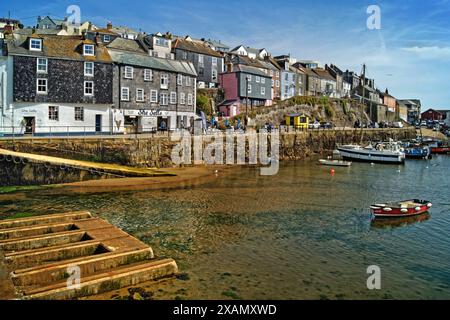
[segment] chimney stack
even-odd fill
[[[107,25],[107,30],[112,30],[113,27],[112,22],[108,22]]]
[[[230,73],[233,71],[233,65],[231,62],[227,64],[227,72]]]

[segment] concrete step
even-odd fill
[[[154,257],[152,249],[148,247],[140,250],[118,253],[111,252],[97,256],[83,257],[75,259],[67,260],[57,263],[47,264],[32,268],[16,270],[10,274],[14,285],[20,287],[38,285],[43,286],[66,279],[68,275],[67,271],[70,266],[79,266],[82,278],[96,273],[103,272],[131,264],[150,260]]]
[[[23,299],[52,300],[57,299],[70,299],[103,293],[121,288],[135,285],[144,282],[158,279],[176,274],[178,270],[176,263],[173,259],[160,260],[132,265],[115,269],[113,271],[101,273],[91,276],[85,277],[81,277],[80,288],[69,288],[66,281],[47,286],[22,292]]]
[[[0,229],[0,240],[6,240],[11,239],[28,237],[42,235],[50,234],[67,231],[80,229],[73,223],[60,223],[44,225],[32,226],[13,228],[4,229]]]
[[[75,230],[76,231],[61,232],[55,233],[51,235],[45,236],[35,236],[11,240],[0,240],[0,249],[6,252],[28,250],[60,245],[79,242],[86,240],[93,240],[87,235],[86,231],[80,230],[79,231]]]
[[[24,253],[20,252],[5,255],[5,262],[14,266],[20,266],[20,268],[25,268],[33,266],[38,266],[45,263],[60,261],[77,258],[103,254],[110,251],[97,241],[87,241],[64,247],[56,247],[46,248],[46,250],[29,250]]]
[[[82,219],[87,219],[92,217],[91,213],[84,211],[80,211],[78,212],[74,212],[58,214],[30,217],[17,219],[13,219],[2,221],[0,221],[0,229],[15,228],[46,224],[58,223],[74,221]]]

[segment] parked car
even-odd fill
[[[314,122],[309,124],[309,129],[319,129],[320,127],[320,123],[317,121]]]
[[[325,129],[332,129],[333,127],[333,125],[331,123],[327,122],[321,122],[320,124],[320,128]]]
[[[395,128],[402,128],[404,127],[403,123],[398,121],[399,122],[393,122],[392,127]]]
[[[422,127],[426,127],[427,126],[427,122],[424,120],[423,119],[420,123],[421,128]]]

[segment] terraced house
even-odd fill
[[[112,94],[113,74],[113,66],[112,61],[106,49],[92,41],[80,36],[54,36],[33,34],[29,35],[13,34],[4,43],[2,63],[4,72],[2,76],[2,134],[48,134],[67,135],[71,134],[113,132],[114,128],[111,124],[113,98]]]
[[[122,121],[118,117],[122,115],[126,130],[130,132],[149,132],[157,130],[173,130],[177,128],[190,128],[194,120],[196,107],[196,86],[197,74],[192,63],[185,61],[179,61],[171,59],[169,46],[167,55],[155,54],[155,50],[159,50],[156,45],[150,50],[149,45],[149,38],[139,37],[136,40],[117,38],[107,45],[108,51],[114,63],[114,80],[113,91],[115,108],[121,111],[117,114],[116,123]],[[159,40],[159,36],[150,39]]]
[[[225,91],[225,100],[218,106],[221,114],[226,117],[232,117],[242,113],[247,113],[254,108],[262,106],[272,106],[271,77],[260,69],[256,67],[240,64],[234,65],[229,62],[226,72],[220,74],[220,80],[221,86]]]
[[[173,43],[172,47],[176,60],[192,62],[198,75],[197,79],[199,88],[216,88],[219,84],[219,75],[224,69],[224,59],[222,54],[214,50],[202,41],[193,39],[189,37],[183,38],[177,38]]]

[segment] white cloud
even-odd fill
[[[446,60],[450,59],[450,47],[446,47],[430,46],[425,47],[413,46],[415,47],[410,47],[402,48],[402,50],[416,55],[417,57],[421,59],[432,60]]]

